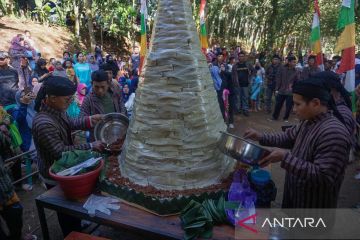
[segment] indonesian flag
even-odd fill
[[[342,51],[342,59],[339,68],[337,69],[337,73],[342,73],[346,72],[345,87],[349,92],[353,92],[355,89],[355,11],[354,13],[355,5],[355,0],[343,0],[339,18],[337,25],[338,30],[339,29],[343,31],[338,39],[337,45],[334,52],[338,52]]]
[[[206,0],[201,0],[200,9],[200,36],[201,48],[203,53],[206,54],[207,49],[208,47],[207,34],[206,27],[205,16],[205,12]]]
[[[314,13],[312,27],[311,35],[310,39],[312,51],[316,56],[316,63],[318,67],[322,70],[324,70],[323,59],[320,36],[320,10],[318,4],[318,0],[315,0],[314,5]]]
[[[147,10],[146,0],[141,0],[141,10],[140,8],[141,16],[141,41],[140,60],[139,73],[141,72],[143,67],[144,61],[147,51],[147,28],[146,30],[147,23],[147,19],[148,15]]]

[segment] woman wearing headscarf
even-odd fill
[[[326,87],[321,79],[313,78],[304,80],[294,83],[293,90],[294,110],[300,120],[299,124],[288,129],[284,132],[274,133],[262,133],[252,129],[246,130],[245,137],[258,141],[261,145],[275,147],[270,154],[259,162],[260,166],[264,167],[272,163],[280,162],[280,165],[286,172],[283,201],[282,208],[336,208],[340,190],[344,177],[345,169],[348,162],[348,158],[351,145],[350,135],[343,123],[344,119],[337,110],[329,89]]]
[[[114,60],[113,56],[109,54],[109,55],[106,56],[106,63],[110,65],[113,73],[113,76],[117,76],[119,69],[118,64],[117,66],[116,60]]]
[[[122,96],[127,112],[128,117],[131,118],[134,102],[135,98],[135,94],[131,88],[128,84],[125,84],[123,88],[122,89]]]

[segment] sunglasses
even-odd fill
[[[0,58],[0,61],[3,61],[7,58]]]

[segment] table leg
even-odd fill
[[[42,204],[37,200],[35,200],[37,208],[38,214],[42,231],[43,239],[46,240],[50,240],[48,226],[46,220],[46,218],[44,208]]]

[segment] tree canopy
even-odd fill
[[[313,0],[212,0],[207,2],[207,25],[210,43],[219,43],[225,46],[239,45],[249,50],[253,49],[267,51],[277,49],[284,50],[307,50],[310,45],[309,41],[313,12]],[[95,41],[99,43],[99,36],[106,36],[121,40],[135,41],[139,39],[139,17],[140,1],[130,0],[34,0],[27,1],[0,0],[0,12],[4,15],[19,15],[39,21],[45,24],[54,24],[65,25],[73,29],[75,36],[80,37],[80,31],[86,31],[90,37],[89,45],[94,45]],[[341,0],[319,0],[321,15],[320,23],[321,31],[321,38],[325,52],[332,53],[339,33],[335,30],[341,3]],[[156,14],[157,0],[148,0],[149,21],[150,29]],[[194,18],[199,25],[199,10],[200,0],[192,0]],[[359,6],[356,6],[356,26],[359,31]],[[357,34],[357,43],[360,39],[359,33]]]

